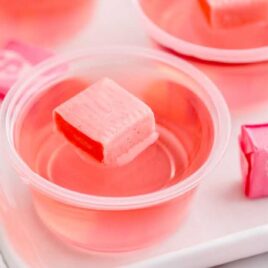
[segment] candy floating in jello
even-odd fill
[[[250,198],[256,198],[261,197],[268,196],[268,124],[262,124],[260,125],[250,125],[242,126],[242,132],[240,137],[241,157],[241,161],[243,177],[243,185],[246,196]]]
[[[257,22],[268,22],[268,0],[200,0],[200,3],[205,14],[209,22],[213,27],[218,28],[229,28]]]
[[[54,119],[58,130],[73,144],[80,149],[107,165],[121,165],[129,162],[157,140],[158,134],[156,131],[155,120],[153,112],[147,105],[113,81],[107,78],[104,78],[60,105],[54,111]]]

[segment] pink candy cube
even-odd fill
[[[156,129],[154,115],[152,111],[147,105],[110,79],[104,78],[62,104],[54,110],[54,119],[58,130],[74,145],[92,156],[99,161],[109,165],[122,165],[132,160],[149,146],[157,140],[158,136]]]
[[[268,21],[268,0],[200,0],[201,5],[204,12],[210,23],[213,27],[222,28],[226,28],[245,25],[243,24],[254,23],[264,21]]]
[[[243,177],[244,187],[245,194],[250,198],[257,198],[261,197],[268,196],[268,124],[263,124],[261,125],[250,125],[242,126],[242,132],[240,137],[241,157],[241,161]]]

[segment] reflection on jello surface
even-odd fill
[[[81,156],[77,149],[55,130],[52,119],[52,112],[55,107],[88,86],[89,82],[84,81],[74,78],[58,83],[34,98],[21,117],[17,135],[17,147],[21,156],[33,170],[48,180],[65,188],[82,193],[104,196],[131,196],[153,192],[175,184],[182,180],[194,172],[204,163],[208,156],[213,142],[213,130],[212,121],[208,111],[203,102],[192,92],[184,86],[174,81],[166,79],[156,79],[142,88],[137,95],[150,106],[155,114],[160,136],[157,142],[140,154],[134,161],[120,167],[113,167],[105,166],[92,159]]]

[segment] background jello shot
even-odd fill
[[[52,0],[13,0],[9,1],[5,0],[0,0],[0,30],[1,34],[0,39],[0,44],[5,42],[10,39],[16,39],[45,47],[52,47],[61,44],[72,37],[82,29],[87,24],[91,17],[94,8],[95,0],[77,0],[73,1],[59,0],[56,1]]]
[[[185,219],[194,195],[201,181],[215,166],[221,158],[229,138],[230,124],[228,109],[219,91],[202,73],[184,61],[160,52],[143,49],[125,48],[94,49],[51,60],[36,69],[21,84],[17,83],[8,94],[3,105],[1,122],[3,132],[4,148],[16,172],[29,187],[35,209],[44,225],[57,237],[71,245],[93,251],[116,252],[138,249],[158,243],[175,232]],[[79,155],[73,145],[55,130],[52,113],[55,108],[103,77],[108,77],[136,96],[151,108],[155,116],[159,137],[156,142],[141,153],[132,161],[121,166],[106,166],[95,161],[89,161]],[[67,64],[68,68],[65,73],[55,73],[51,70],[59,69]]]
[[[268,65],[268,6],[267,1],[260,0],[252,1],[242,1],[238,0],[228,1],[200,0],[134,0],[134,4],[149,34],[160,48],[167,50],[185,58],[203,71],[212,79],[222,92],[232,110],[240,110],[264,101],[268,99],[267,77]],[[251,10],[250,15],[247,10]]]

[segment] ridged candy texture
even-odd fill
[[[136,157],[149,146],[157,140],[158,136],[156,129],[154,115],[150,107],[113,81],[107,78],[103,78],[91,86],[60,105],[54,111],[54,119],[58,130],[74,145],[103,163],[109,165],[120,165],[128,163]]]

